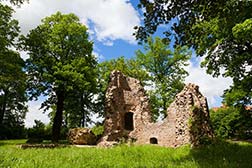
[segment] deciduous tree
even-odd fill
[[[242,0],[238,1],[234,0],[221,1],[217,0],[204,0],[206,1],[190,0],[186,1],[182,0],[176,0],[172,1],[164,0],[156,0],[152,1],[148,0],[140,0],[139,8],[140,7],[144,9],[144,26],[135,27],[137,28],[136,38],[140,40],[146,40],[146,37],[154,33],[160,25],[171,23],[171,27],[164,31],[164,34],[169,38],[174,38],[177,44],[187,45],[194,48],[198,56],[206,55],[205,60],[202,65],[207,66],[207,72],[214,76],[218,76],[221,74],[221,70],[224,70],[223,75],[231,77],[233,80],[233,85],[226,93],[227,100],[229,104],[242,104],[247,105],[252,104],[252,87],[251,83],[252,79],[252,42],[251,38],[252,1],[248,0]]]
[[[92,54],[92,43],[88,39],[87,29],[84,25],[80,23],[79,18],[73,14],[62,14],[59,12],[43,19],[41,24],[29,32],[26,37],[21,37],[21,43],[24,50],[28,51],[30,57],[27,61],[27,69],[29,80],[29,95],[33,98],[37,98],[40,94],[48,97],[46,101],[41,106],[48,108],[56,104],[56,112],[54,116],[52,132],[53,136],[52,141],[57,142],[59,138],[64,108],[64,103],[70,92],[76,89],[80,91],[92,92],[96,87],[96,65],[97,63],[95,58]]]
[[[139,63],[149,76],[149,80],[151,85],[155,87],[149,92],[153,113],[154,121],[161,114],[166,115],[166,110],[168,106],[173,100],[176,94],[182,90],[184,85],[184,79],[188,74],[184,68],[187,64],[188,59],[189,59],[191,54],[186,47],[182,47],[178,46],[172,52],[169,48],[168,43],[157,37],[154,39],[148,38],[147,42],[144,46],[144,52],[138,50],[136,53],[136,58]]]
[[[19,34],[19,29],[17,20],[12,19],[13,10],[9,7],[0,3],[0,126],[1,126],[0,130],[3,131],[3,126],[7,127],[5,126],[11,127],[11,125],[15,126],[23,126],[23,121],[25,117],[27,110],[26,101],[27,103],[26,91],[25,93],[26,87],[26,76],[24,70],[24,62],[16,51],[12,50],[11,48],[15,47],[15,40]]]

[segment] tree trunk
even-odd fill
[[[7,98],[6,93],[3,95],[3,101],[1,106],[0,117],[0,125],[2,125],[4,117],[4,116],[6,109],[6,102],[7,104],[6,99]]]
[[[56,92],[57,100],[56,109],[56,113],[53,120],[52,137],[52,141],[53,143],[57,143],[60,137],[60,132],[62,124],[64,103],[64,91],[58,91]]]
[[[86,119],[84,107],[84,100],[83,96],[85,95],[81,95],[81,110],[82,118],[81,122],[82,120],[81,126],[84,127],[85,127],[85,121]]]
[[[167,114],[166,110],[167,110],[165,98],[163,98],[163,113],[164,111],[163,115],[164,113],[164,118],[168,117],[167,116]]]

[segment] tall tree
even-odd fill
[[[19,54],[11,49],[9,49],[16,46],[14,42],[19,33],[18,21],[12,19],[13,10],[9,7],[0,3],[0,126],[11,123],[14,125],[16,124],[10,121],[16,121],[22,125],[24,120],[27,109],[26,103],[27,101],[26,94],[25,89],[26,91],[26,76],[23,70],[24,62],[21,58]],[[6,121],[4,124],[4,119]]]
[[[62,121],[64,107],[64,103],[70,92],[76,89],[77,90],[89,92],[96,88],[96,71],[95,71],[97,62],[94,56],[92,56],[92,43],[88,39],[87,28],[81,24],[78,17],[73,14],[67,14],[65,15],[59,12],[43,19],[42,24],[29,32],[26,37],[21,37],[21,43],[24,50],[28,51],[30,57],[27,61],[27,69],[29,80],[29,93],[32,98],[36,98],[41,94],[49,98],[42,104],[42,107],[48,108],[56,104],[56,112],[53,120],[52,137],[53,142],[57,142],[59,138]]]
[[[252,79],[252,54],[251,26],[252,12],[252,1],[248,0],[242,0],[238,1],[234,0],[221,1],[215,0],[207,0],[203,1],[193,0],[186,1],[182,0],[166,1],[168,0],[156,0],[152,1],[148,0],[140,0],[139,7],[144,9],[144,26],[137,27],[136,38],[140,40],[146,40],[146,37],[154,33],[160,25],[164,24],[171,23],[171,27],[164,31],[168,38],[176,38],[176,44],[185,44],[192,47],[196,50],[197,55],[206,55],[205,62],[202,64],[207,67],[207,72],[214,76],[218,76],[221,74],[221,70],[224,69],[224,75],[233,78],[233,85],[230,89],[226,91],[226,99],[231,105],[240,104],[247,105],[252,104],[252,87],[251,83]]]
[[[65,107],[64,118],[65,123],[68,128],[79,127],[87,127],[89,123],[90,124],[91,124],[95,121],[92,121],[92,116],[95,114],[99,114],[100,112],[100,102],[95,99],[97,95],[97,90],[93,90],[92,94],[91,92],[75,90],[70,93],[70,94],[66,99]]]
[[[153,113],[153,118],[154,120],[158,118],[160,114],[166,115],[166,110],[168,106],[173,100],[176,94],[182,90],[184,86],[184,79],[188,74],[184,68],[187,64],[188,59],[190,58],[191,54],[186,47],[182,47],[178,46],[172,52],[169,48],[169,44],[161,39],[157,37],[153,40],[152,38],[148,38],[147,42],[144,47],[145,52],[138,50],[136,53],[136,58],[142,67],[142,68],[146,70],[150,77],[150,81],[154,88],[149,92]]]

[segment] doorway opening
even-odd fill
[[[133,113],[131,112],[127,112],[124,117],[124,127],[126,130],[130,130],[130,131],[134,130],[133,119]]]
[[[150,144],[158,144],[158,142],[157,138],[153,137],[151,138],[150,139]]]

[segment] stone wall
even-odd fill
[[[199,91],[198,85],[190,84],[186,85],[184,89],[177,95],[174,101],[167,109],[167,117],[162,122],[156,123],[151,122],[151,112],[148,98],[144,90],[139,81],[131,77],[127,77],[118,71],[112,71],[110,78],[110,82],[106,94],[105,110],[106,114],[105,119],[104,132],[103,136],[100,140],[98,145],[103,146],[110,146],[122,140],[130,140],[135,141],[136,144],[157,144],[163,146],[175,147],[187,144],[191,144],[194,146],[200,145],[206,139],[212,138],[213,133],[209,123],[209,113],[206,99]]]

